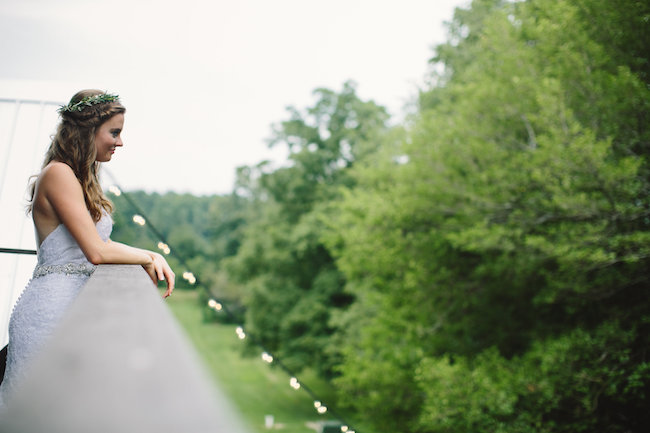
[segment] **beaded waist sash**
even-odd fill
[[[40,265],[35,268],[33,273],[32,278],[37,278],[56,273],[58,274],[73,275],[83,275],[90,276],[95,270],[96,266],[89,263],[66,263],[68,264],[44,265]]]

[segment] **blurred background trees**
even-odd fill
[[[641,432],[649,424],[650,349],[650,219],[648,154],[650,147],[649,3],[637,1],[474,0],[467,9],[457,9],[445,44],[436,47],[429,79],[419,94],[417,110],[397,126],[382,107],[357,97],[354,82],[345,83],[340,91],[316,89],[313,107],[288,109],[288,119],[275,126],[269,144],[287,146],[291,153],[286,166],[272,167],[267,163],[241,168],[234,194],[222,197],[152,196],[138,192],[138,203],[155,216],[173,248],[190,260],[206,286],[245,305],[246,327],[293,369],[312,368],[336,384],[342,404],[379,432],[576,432],[580,431]],[[119,212],[116,216],[116,236],[141,237]]]

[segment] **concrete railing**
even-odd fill
[[[196,354],[143,269],[136,265],[101,265],[93,274],[52,338],[31,367],[29,377],[9,402],[7,413],[0,418],[0,432],[58,433],[118,433],[125,432],[152,433],[247,432],[246,428],[229,402],[213,385]]]

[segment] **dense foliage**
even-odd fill
[[[603,40],[584,11],[596,9],[615,18],[618,31],[647,29],[648,8],[633,14],[625,6],[641,8],[640,3],[530,1],[516,2],[474,1],[470,10],[458,10],[450,28],[451,40],[438,48],[434,61],[446,66],[435,86],[421,94],[421,108],[402,150],[410,162],[401,166],[369,164],[357,171],[360,185],[348,193],[332,225],[329,244],[348,283],[346,288],[360,300],[348,311],[348,329],[342,349],[344,356],[338,381],[349,404],[362,413],[371,413],[379,431],[441,432],[506,431],[639,431],[650,422],[646,409],[650,382],[648,358],[650,314],[648,294],[650,227],[648,195],[649,92],[639,68],[643,54],[632,45],[626,58],[620,45]]]
[[[317,89],[314,93],[316,104],[303,112],[290,106],[291,118],[275,127],[271,144],[288,146],[290,153],[288,166],[268,171],[266,163],[240,170],[239,192],[252,197],[258,213],[246,228],[244,239],[237,255],[227,261],[225,267],[230,278],[246,287],[247,329],[290,368],[298,370],[309,365],[329,377],[336,362],[336,352],[331,349],[333,336],[336,326],[331,323],[332,314],[349,306],[353,298],[343,290],[344,280],[322,240],[325,226],[319,221],[324,205],[339,200],[341,187],[353,187],[354,180],[349,173],[356,161],[373,150],[368,146],[378,146],[378,135],[386,130],[387,112],[374,103],[361,101],[356,95],[353,83],[346,83],[339,94],[327,89]]]
[[[650,271],[650,66],[648,53],[650,4],[641,1],[573,0],[474,0],[469,8],[456,10],[447,42],[435,48],[430,78],[419,95],[417,112],[401,126],[389,126],[386,110],[357,96],[351,82],[339,92],[318,88],[313,106],[303,110],[289,108],[290,118],[276,126],[270,143],[290,148],[288,165],[278,168],[265,163],[240,169],[236,194],[187,205],[194,213],[180,217],[155,196],[151,212],[170,219],[169,244],[178,243],[209,276],[212,289],[241,294],[246,307],[246,327],[294,369],[311,367],[336,383],[342,404],[378,432],[642,432],[650,423]]]

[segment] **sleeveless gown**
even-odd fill
[[[37,263],[32,278],[14,306],[9,325],[9,341],[5,374],[0,390],[0,407],[4,406],[12,391],[26,374],[30,361],[36,355],[50,335],[95,268],[86,258],[76,241],[62,223],[44,239],[38,250]],[[97,230],[103,240],[107,242],[112,230],[112,218],[106,212],[96,225]]]

